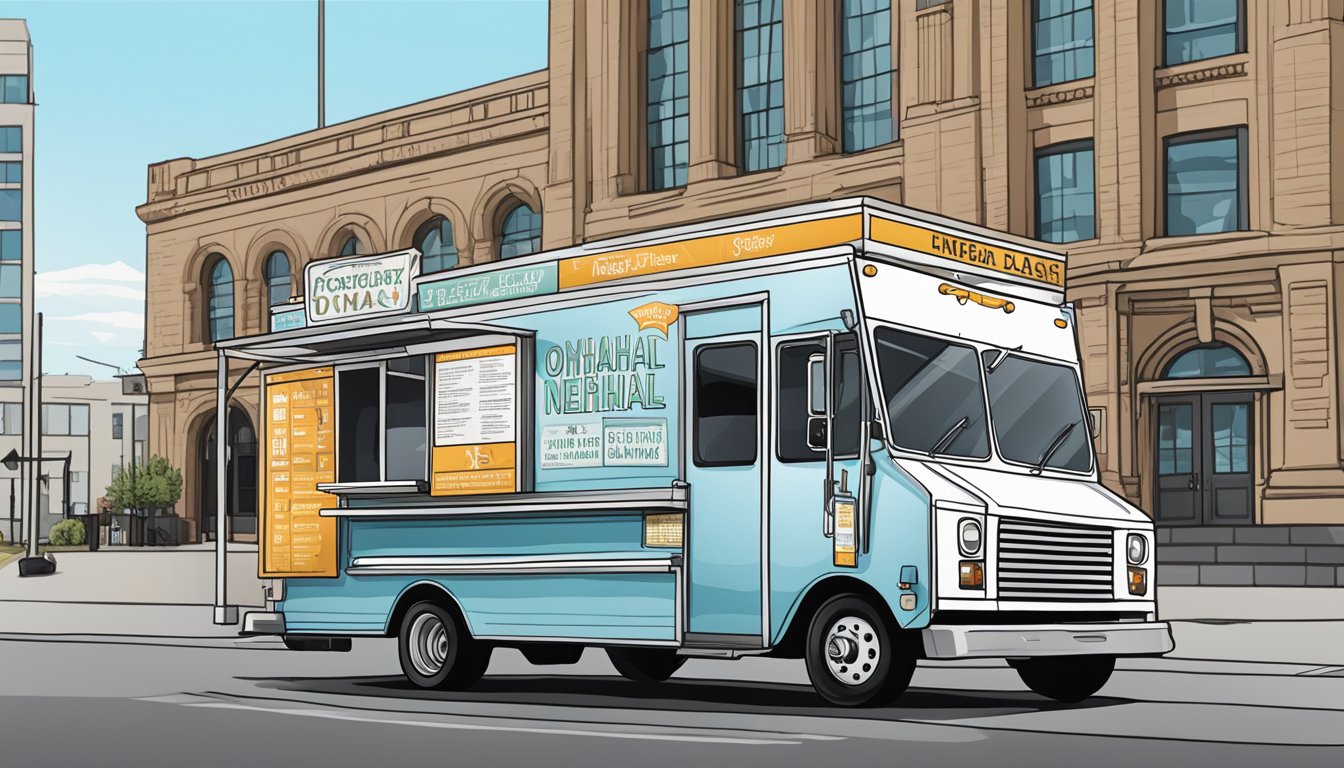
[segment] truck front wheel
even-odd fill
[[[408,680],[418,687],[456,690],[469,687],[480,679],[488,666],[491,648],[472,638],[461,621],[449,610],[435,602],[423,601],[411,606],[403,619],[398,637],[399,656],[402,669]]]
[[[808,629],[805,658],[809,677],[816,691],[830,703],[841,706],[870,706],[888,703],[905,691],[913,675],[917,662],[916,654],[891,631],[882,613],[867,600],[857,595],[839,595],[825,602],[814,615]]]
[[[1072,656],[1044,657],[1010,660],[1010,664],[1030,690],[1042,696],[1066,703],[1078,703],[1092,696],[1106,684],[1114,669],[1115,656]]]

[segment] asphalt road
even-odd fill
[[[1057,705],[1025,691],[1012,671],[1000,664],[922,666],[910,691],[894,707],[859,711],[830,708],[811,692],[800,663],[754,659],[735,662],[692,661],[671,682],[647,688],[616,677],[603,656],[591,651],[574,667],[531,667],[514,651],[497,652],[486,680],[464,693],[425,692],[409,688],[398,675],[394,644],[379,640],[357,642],[353,653],[297,653],[267,641],[166,641],[117,638],[0,636],[0,764],[71,766],[382,766],[386,765],[519,766],[863,766],[932,763],[949,766],[1334,766],[1344,765],[1344,669],[1158,661],[1128,662],[1097,697],[1080,705]]]

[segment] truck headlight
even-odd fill
[[[1146,561],[1148,547],[1146,538],[1142,534],[1130,533],[1127,539],[1127,547],[1126,547],[1128,563],[1132,565],[1141,565]]]
[[[975,557],[979,555],[982,549],[983,543],[982,529],[978,520],[971,518],[964,518],[958,524],[958,542],[960,553],[966,557]]]

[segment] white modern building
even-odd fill
[[[27,26],[22,19],[0,19],[0,456],[14,450],[30,456],[34,431],[25,418],[31,369],[29,336],[33,317],[34,246],[33,242],[34,102],[32,74],[33,53]],[[29,465],[22,465],[19,471],[0,470],[0,518],[6,539],[10,538],[9,516],[26,509]]]

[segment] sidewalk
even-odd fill
[[[20,578],[16,559],[0,567],[0,634],[41,634],[124,635],[170,637],[236,637],[237,627],[213,625],[215,549],[212,544],[169,548],[108,548],[95,552],[56,552],[57,572],[49,576]],[[256,545],[230,545],[228,555],[228,600],[246,610],[263,604],[257,572]]]
[[[236,640],[239,626],[219,626],[212,623],[214,572],[214,545],[176,548],[112,550],[58,553],[56,575],[20,579],[15,561],[0,568],[0,635],[113,635],[160,639],[205,638]],[[1165,659],[1142,662],[1175,670],[1209,663],[1297,665],[1306,668],[1344,668],[1344,589],[1167,587],[1158,589],[1161,619],[1172,622],[1177,649]],[[229,555],[229,601],[243,612],[262,605],[255,546],[231,545]]]

